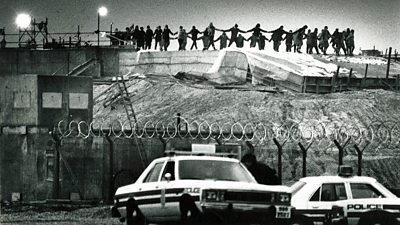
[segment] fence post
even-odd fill
[[[273,138],[273,142],[274,142],[278,149],[278,180],[279,184],[282,184],[282,156],[283,148],[282,150],[283,145],[280,144],[276,138]]]
[[[347,90],[351,89],[348,87],[350,87],[350,83],[353,70],[351,67],[349,74],[347,82]]]
[[[107,198],[110,203],[111,201],[112,203],[115,190],[114,189],[114,183],[112,182],[114,179],[114,169],[113,165],[114,159],[114,143],[112,139],[111,139],[109,135],[105,135],[105,137],[109,144],[109,163],[108,161],[109,167],[109,184],[108,198]]]
[[[396,76],[396,91],[399,91],[399,79],[400,75],[398,73]]]
[[[177,128],[176,128],[178,133],[179,131],[180,133],[180,128],[181,118],[181,114],[179,113],[177,113]]]
[[[390,67],[391,55],[392,47],[390,47],[389,50],[388,61],[387,65],[386,78],[387,80],[389,77],[389,73]]]
[[[368,70],[368,64],[366,64],[366,67],[363,81],[363,87],[366,87],[366,81]]]
[[[343,165],[344,150],[345,146],[349,143],[350,139],[349,137],[348,140],[344,143],[346,144],[340,145],[340,144],[337,140],[333,140],[334,144],[335,144],[339,151],[339,166]]]
[[[358,158],[358,168],[357,175],[360,176],[362,175],[362,161],[363,151],[359,149],[360,148],[356,145],[358,144],[354,144],[354,147],[356,150]]]
[[[336,84],[336,79],[338,78],[339,74],[340,66],[338,66],[337,69],[336,74],[333,75],[332,78],[331,84],[332,88],[331,86],[331,91],[332,93],[336,91],[336,86],[335,88]]]
[[[306,159],[307,161],[307,152],[310,147],[311,147],[312,143],[312,142],[306,147],[304,147],[299,141],[298,144],[301,150],[302,154],[302,177],[306,177],[307,175],[307,169],[306,167],[307,163]]]

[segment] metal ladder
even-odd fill
[[[120,93],[126,114],[128,119],[130,123],[131,128],[133,129],[133,124],[131,118],[132,117],[133,117],[133,121],[136,126],[138,124],[137,120],[132,103],[131,98],[131,96],[128,90],[124,79],[122,75],[118,75],[117,77],[116,75],[116,80]],[[138,149],[139,156],[140,156],[143,168],[147,167],[148,161],[147,157],[143,143],[140,138],[138,138],[133,135],[134,136],[132,136]],[[140,129],[137,126],[136,127],[136,129]]]

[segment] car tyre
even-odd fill
[[[363,213],[359,220],[358,225],[373,225],[377,224],[382,225],[398,225],[400,224],[392,213],[380,211],[371,211],[369,212]]]
[[[126,212],[126,224],[129,225],[147,225],[146,220],[144,216],[140,211],[138,207],[137,203],[134,199],[130,199],[127,201]],[[134,213],[136,213],[135,217],[134,214]]]

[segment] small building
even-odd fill
[[[381,54],[381,52],[380,51],[375,49],[375,45],[373,49],[365,50],[361,50],[361,54],[364,56],[380,56]]]

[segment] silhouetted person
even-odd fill
[[[196,50],[198,49],[197,45],[198,35],[199,34],[203,33],[201,32],[197,29],[196,28],[194,25],[191,30],[188,33],[188,35],[192,35],[190,36],[192,41],[193,41],[192,45],[190,49],[191,51],[194,48],[196,48]]]
[[[305,31],[308,27],[309,26],[305,25],[303,27],[295,31],[293,36],[295,52],[301,53],[301,48],[303,44],[303,40],[305,35]]]
[[[326,54],[326,52],[329,46],[329,39],[331,36],[330,32],[329,31],[327,26],[325,26],[323,30],[321,32],[318,38],[319,38],[319,47],[323,53],[325,56]]]
[[[259,50],[263,50],[265,49],[266,41],[268,41],[270,40],[266,38],[266,36],[261,33],[261,34],[258,41]]]
[[[312,49],[311,45],[312,47],[311,35],[311,31],[310,28],[307,32],[306,37],[307,41],[306,42],[306,52],[307,54],[311,54],[312,52],[311,47]]]
[[[183,26],[180,26],[179,28],[178,35],[178,39],[179,49],[177,50],[185,50],[187,35],[185,29],[183,29]]]
[[[243,156],[241,161],[247,168],[254,177],[258,183],[268,185],[279,185],[279,180],[276,174],[276,171],[263,163],[257,162],[255,155],[251,154],[247,154]]]
[[[214,26],[212,22],[211,22],[207,28],[205,29],[204,34],[204,35],[208,36],[209,38],[209,43],[206,49],[208,50],[211,45],[215,51],[216,49],[214,44],[214,40],[215,32],[216,28]],[[207,35],[206,34],[207,32]]]
[[[268,31],[261,29],[259,22],[255,27],[245,32],[253,32],[253,36],[254,35],[258,38],[261,34],[261,30],[262,32],[266,32],[267,33]]]
[[[161,49],[162,32],[161,26],[157,26],[157,27],[154,32],[155,45],[155,49],[154,47],[155,51],[157,49],[157,45],[158,43],[160,47],[160,51]]]
[[[336,48],[337,44],[341,41],[340,40],[341,33],[340,33],[338,28],[336,28],[334,32],[331,36],[331,41],[330,41],[332,44],[332,46],[335,50],[336,52]]]
[[[350,32],[350,33],[347,37],[347,38],[346,42],[348,55],[353,56],[353,52],[355,48],[354,37],[354,30],[353,28]]]
[[[233,27],[227,30],[222,30],[220,31],[227,32],[231,32],[231,36],[230,41],[228,47],[230,47],[231,46],[234,41],[236,45],[236,47],[238,47],[237,45],[237,41],[238,33],[240,32],[245,33],[245,31],[241,30],[238,28],[238,24],[235,24]]]
[[[139,39],[140,37],[140,33],[139,26],[135,26],[134,30],[133,31],[131,37],[132,35],[132,39],[135,46],[136,44],[136,47],[137,51],[140,47]]]
[[[287,32],[284,39],[282,40],[285,40],[286,48],[286,52],[291,52],[291,49],[293,45],[293,34],[292,30],[289,30],[289,32]]]
[[[209,35],[208,37],[205,33],[204,35],[198,38],[197,40],[202,40],[203,44],[203,50],[207,50],[207,46],[209,46],[209,42],[210,40]]]
[[[161,40],[162,46],[161,51],[163,50],[167,51],[170,44],[170,34],[173,35],[175,34],[173,33],[172,32],[168,27],[168,25],[165,25],[164,29],[162,33],[162,42]]]
[[[143,27],[140,27],[140,30],[139,30],[137,39],[138,43],[138,49],[143,49],[144,51],[145,45],[145,38],[146,32],[145,32]]]
[[[236,41],[237,47],[238,48],[242,48],[244,47],[244,43],[245,39],[241,34],[239,34]]]
[[[347,31],[339,32],[339,31],[338,27],[332,35],[332,40],[331,38],[332,45],[335,50],[337,56],[341,55],[340,54],[340,50],[343,49],[345,55],[347,54],[344,43],[344,37],[346,36],[345,32]]]
[[[348,52],[347,49],[348,51],[347,40],[348,36],[349,36],[351,31],[350,28],[348,28],[344,31],[343,32],[344,40],[346,52]]]
[[[283,28],[285,27],[281,26],[279,28],[273,31],[268,32],[271,33],[272,33],[271,38],[271,39],[273,42],[273,49],[277,52],[279,52],[279,47],[281,43],[282,39],[283,40],[282,36],[287,33]]]
[[[124,32],[122,36],[121,34],[121,36],[124,41],[125,42],[121,44],[127,45],[131,43],[130,42],[134,41],[136,45],[136,38],[132,35],[134,35],[134,29],[133,31],[130,27],[126,27],[125,30],[125,34]]]
[[[315,49],[317,54],[319,54],[318,45],[318,28],[316,28],[313,30],[315,31],[310,34],[311,43],[310,50],[310,54],[312,54],[313,53],[313,49]]]
[[[252,35],[247,39],[246,40],[246,41],[250,41],[250,48],[255,48],[257,43],[259,39],[258,37],[253,34],[254,35]]]
[[[145,49],[151,49],[151,44],[154,34],[154,33],[151,29],[149,25],[148,25],[146,30],[145,37]]]
[[[220,50],[221,50],[227,47],[227,41],[230,40],[224,31],[215,41],[215,42],[220,41]]]

